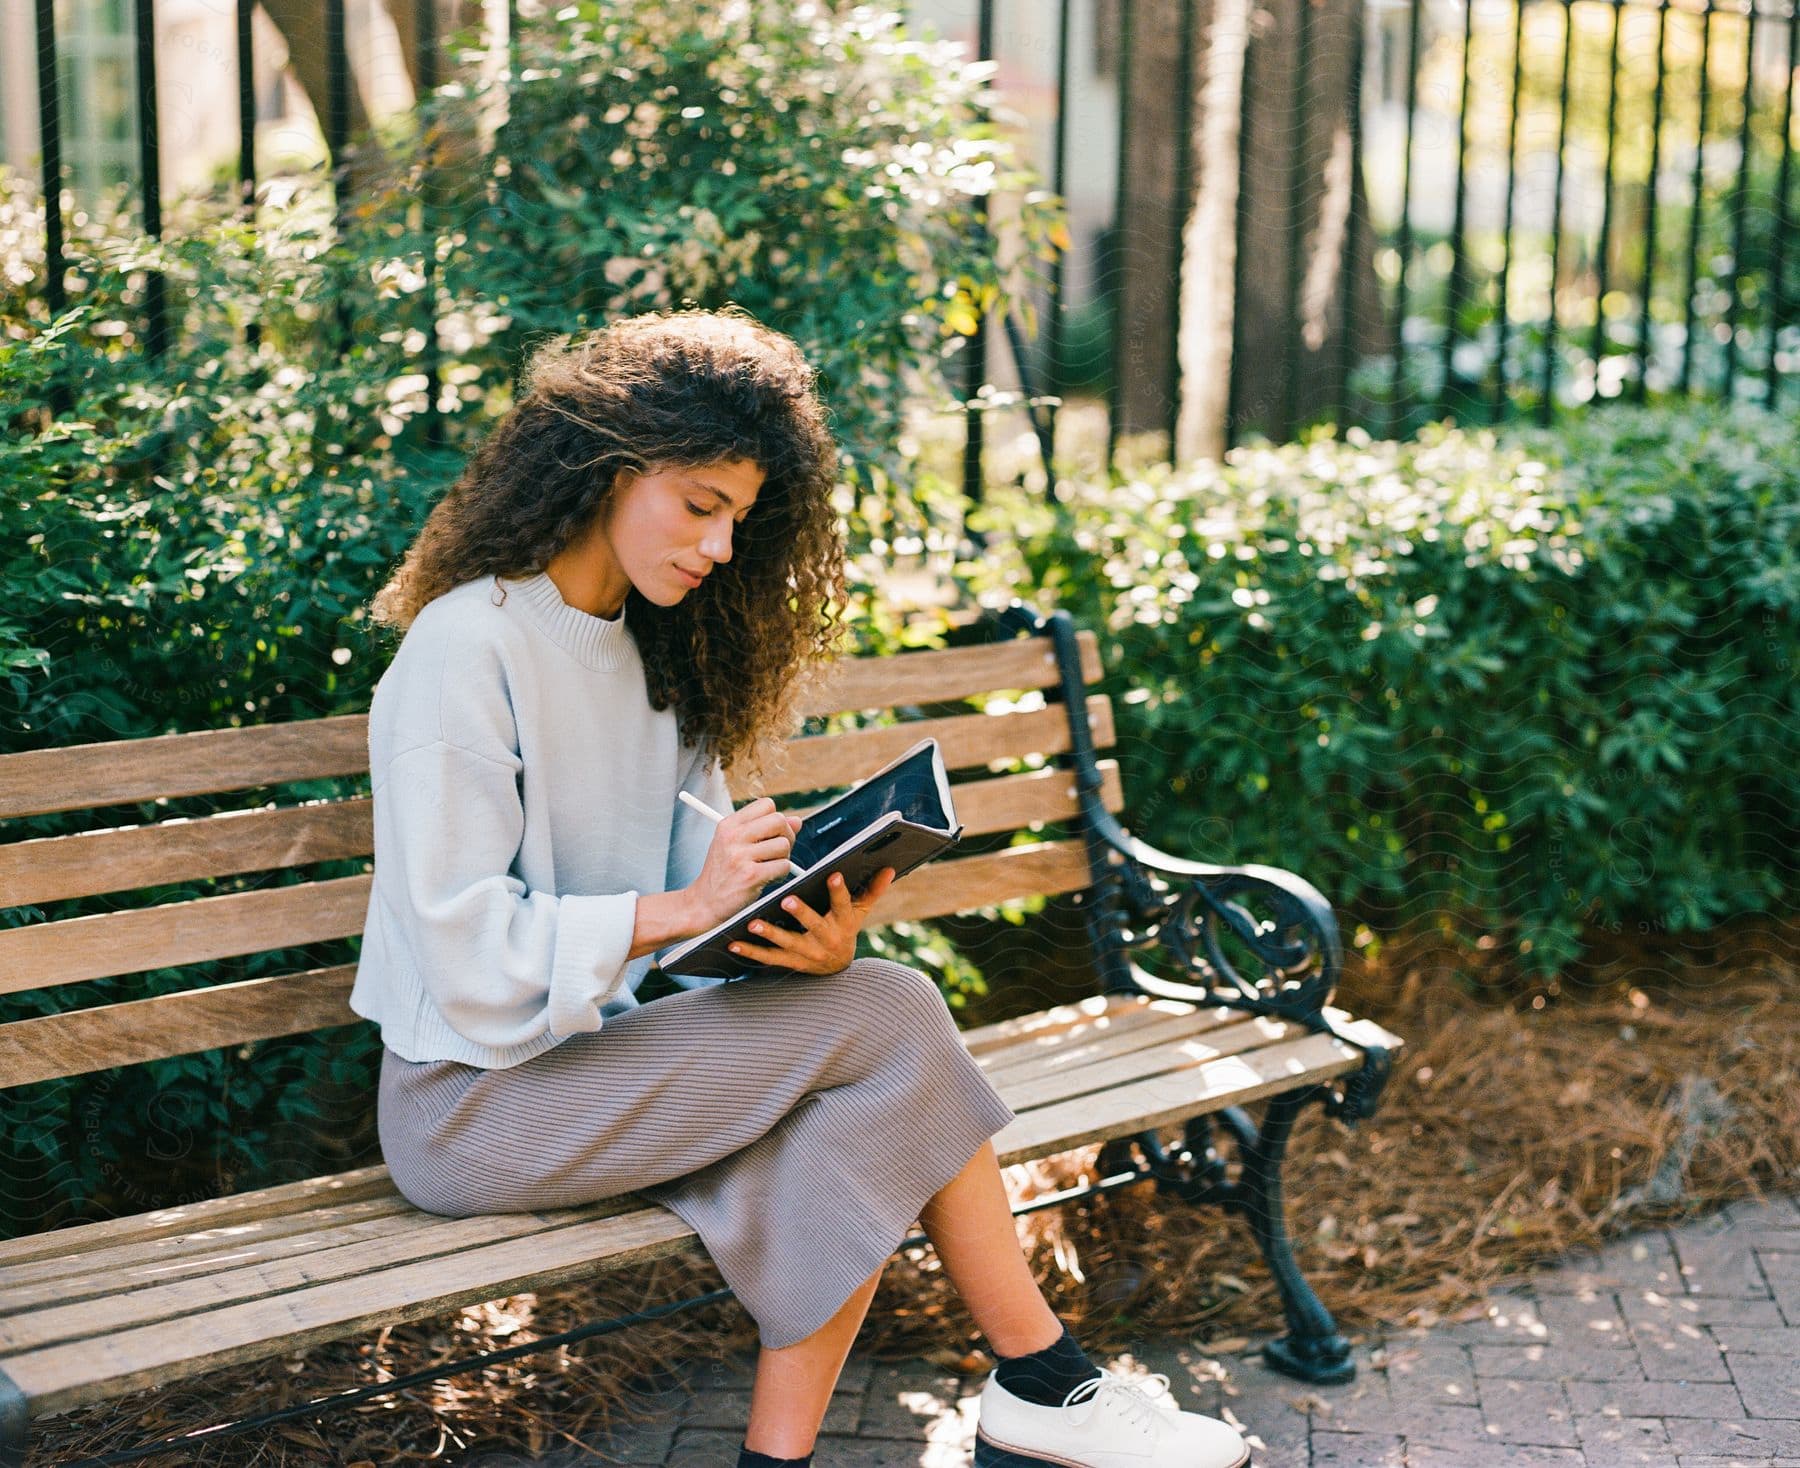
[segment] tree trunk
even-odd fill
[[[329,66],[326,33],[319,0],[260,0],[265,11],[283,37],[289,52],[289,66],[324,128],[329,104]],[[350,67],[349,110],[350,159],[349,190],[353,198],[363,193],[380,178],[385,160],[368,138],[369,116],[353,62]],[[395,26],[400,54],[415,97],[419,93],[418,52],[418,0],[369,0],[385,10]],[[482,0],[435,0],[439,47],[451,34],[479,18]],[[450,76],[449,53],[441,49],[438,72],[440,82]]]
[[[1238,191],[1240,243],[1230,437],[1257,430],[1280,442],[1291,438],[1304,422],[1345,403],[1342,346],[1345,304],[1354,289],[1354,355],[1379,350],[1384,345],[1362,179],[1351,176],[1350,67],[1364,0],[1257,0],[1244,87],[1242,170]],[[1357,220],[1353,253],[1345,250],[1350,219]],[[1303,21],[1305,25],[1305,76],[1300,71]]]
[[[1179,234],[1186,203],[1177,197],[1180,66],[1180,0],[1132,0],[1132,44],[1126,80],[1129,92],[1124,186],[1119,228],[1110,253],[1109,274],[1117,271],[1119,344],[1116,348],[1118,434],[1167,433],[1172,413],[1173,363],[1176,344]],[[1196,0],[1203,11],[1211,9],[1211,0]]]
[[[1351,178],[1349,105],[1353,40],[1364,0],[1196,0],[1189,192],[1177,200],[1181,0],[1135,0],[1130,83],[1132,106],[1120,240],[1119,432],[1167,431],[1171,416],[1171,357],[1180,353],[1180,409],[1174,447],[1177,460],[1220,456],[1229,441],[1254,428],[1282,440],[1310,417],[1343,403],[1342,348],[1347,278],[1355,284],[1355,353],[1378,351],[1384,347],[1361,180]],[[1305,84],[1297,97],[1301,5],[1309,11]],[[1358,221],[1354,251],[1345,252],[1351,210]],[[1173,225],[1182,220],[1180,251]]]

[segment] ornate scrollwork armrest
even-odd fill
[[[1075,628],[1066,610],[1043,616],[1017,601],[996,616],[1003,631],[1050,638],[1059,672],[1055,696],[1068,712],[1070,743],[1068,761],[1075,783],[1093,885],[1076,900],[1086,906],[1103,985],[1108,992],[1137,992],[1199,1004],[1215,1004],[1296,1022],[1315,1032],[1329,1033],[1362,1051],[1365,1063],[1336,1089],[1323,1087],[1326,1110],[1350,1122],[1373,1113],[1390,1063],[1387,1052],[1344,1036],[1328,1012],[1342,968],[1342,942],[1330,904],[1316,888],[1293,872],[1265,865],[1213,866],[1166,853],[1129,834],[1106,807],[1084,700],[1084,684]],[[1165,979],[1134,959],[1153,956],[1163,965],[1172,962],[1181,977]]]
[[[1341,938],[1330,905],[1314,886],[1289,870],[1257,864],[1229,867],[1200,863],[1159,850],[1127,833],[1103,808],[1087,811],[1095,833],[1109,853],[1106,868],[1114,939],[1128,955],[1158,951],[1193,981],[1164,979],[1131,962],[1133,981],[1147,993],[1195,1002],[1222,1004],[1323,1027],[1323,1011],[1333,998],[1342,966]]]

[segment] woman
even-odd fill
[[[982,1395],[983,1463],[1112,1464],[1121,1445],[1155,1444],[1132,1464],[1227,1468],[1246,1460],[1241,1439],[1222,1423],[1165,1409],[1090,1362],[1042,1297],[1023,1258],[990,1137],[1015,1116],[969,1056],[935,982],[909,966],[855,955],[856,936],[893,872],[854,895],[835,885],[828,912],[796,909],[797,930],[765,932],[743,957],[788,972],[727,984],[675,979],[682,992],[642,1005],[635,994],[660,949],[714,925],[783,873],[798,823],[762,797],[734,812],[723,770],[791,728],[796,688],[835,651],[845,559],[831,498],[838,460],[809,367],[793,341],[734,310],[641,316],[536,352],[511,407],[430,517],[372,610],[406,634],[371,704],[375,877],[351,1008],[382,1026],[379,1139],[398,1189],[418,1207],[448,1216],[567,1207],[632,1191],[666,1205],[692,1226],[758,1326],[761,1347],[741,1465],[807,1464],[826,1405],[885,1263],[917,1217],[1002,1362]],[[677,799],[684,789],[726,816],[715,825]]]

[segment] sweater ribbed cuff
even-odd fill
[[[635,929],[638,892],[630,891],[616,895],[564,895],[558,899],[558,915],[547,1010],[547,1028],[559,1041],[577,1033],[597,1031],[602,1027],[600,1008],[616,994],[622,982]]]

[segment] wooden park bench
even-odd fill
[[[886,896],[877,923],[965,913],[1038,894],[1069,894],[1091,949],[1092,996],[966,1031],[965,1041],[1018,1117],[993,1139],[1002,1167],[1102,1143],[1093,1185],[1017,1206],[1018,1213],[1146,1179],[1177,1196],[1244,1215],[1281,1290],[1288,1332],[1264,1348],[1271,1366],[1314,1383],[1353,1375],[1347,1344],[1296,1266],[1283,1222],[1280,1171],[1294,1118],[1312,1101],[1348,1122],[1373,1114],[1397,1037],[1332,1006],[1342,947],[1329,904],[1299,876],[1269,866],[1217,867],[1163,854],[1125,833],[1118,764],[1095,756],[1115,739],[1095,636],[1017,605],[991,620],[987,643],[841,661],[805,710],[812,716],[891,709],[899,721],[792,739],[753,795],[829,794],[931,733],[952,770],[967,849],[918,870]],[[228,1367],[641,1263],[698,1242],[678,1216],[631,1193],[574,1209],[450,1219],[416,1210],[399,1195],[382,1165],[0,1241],[0,1458],[18,1461],[30,1419]],[[269,805],[280,784],[367,775],[366,715],[31,751],[0,757],[0,819],[91,809],[98,829],[0,845],[0,903],[15,921],[0,933],[0,993],[190,966],[197,982],[219,961],[355,937],[365,916],[373,831],[368,797]],[[347,1010],[353,964],[192,987],[0,1024],[0,1088],[364,1022]],[[159,823],[154,802],[222,792],[254,809]],[[219,880],[225,891],[131,905],[133,890]],[[110,910],[42,921],[36,907],[102,894]],[[300,1416],[395,1389],[391,1382],[286,1410]],[[362,875],[305,879],[304,867],[348,859]],[[471,1370],[465,1360],[399,1383]],[[1241,1163],[1231,1176],[1217,1140]]]

